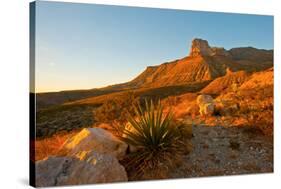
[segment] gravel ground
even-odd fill
[[[193,126],[193,136],[192,140],[193,150],[190,154],[186,155],[182,164],[172,172],[170,172],[170,178],[179,178],[194,177],[209,176],[232,175],[241,174],[264,173],[269,173],[273,172],[273,137],[266,136],[253,129],[237,127],[231,127],[227,128],[220,126],[209,126],[199,125],[197,126]]]

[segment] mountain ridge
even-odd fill
[[[235,72],[238,71],[242,71],[251,72],[264,70],[273,66],[273,50],[267,50],[250,47],[239,47],[226,50],[221,47],[210,47],[207,40],[199,39],[195,38],[192,42],[190,51],[188,56],[186,57],[154,66],[147,66],[145,70],[132,80],[128,82],[120,84],[109,86],[110,87],[122,89],[129,89],[145,87],[151,87],[168,86],[176,84],[184,84],[212,80],[225,75],[228,69]]]
[[[211,47],[207,40],[206,40],[196,38],[192,41],[190,50],[188,55],[182,58],[160,64],[153,66],[147,66],[146,69],[130,81],[123,83],[107,86],[102,88],[77,91],[65,91],[53,93],[42,93],[36,94],[36,99],[38,107],[46,107],[50,105],[55,105],[76,100],[108,94],[128,90],[133,90],[143,88],[156,88],[182,85],[194,87],[196,85],[203,86],[207,82],[211,82],[217,78],[225,76],[229,71],[232,72],[244,71],[248,73],[265,70],[273,67],[273,50],[258,49],[251,47],[238,47],[227,50],[222,47]]]

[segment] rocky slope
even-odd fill
[[[217,78],[214,80],[202,90],[201,89],[201,93],[207,94],[211,94],[218,95],[222,92],[227,90],[231,90],[235,87],[237,87],[239,86],[248,79],[249,79],[250,75],[244,71],[233,72],[229,71],[228,72],[225,76],[224,76]]]
[[[227,70],[234,71],[242,71],[250,72],[263,70],[273,66],[273,50],[263,50],[250,47],[240,48],[234,48],[229,50],[219,47],[210,47],[207,40],[195,39],[192,42],[189,55],[181,59],[169,62],[156,66],[148,66],[144,72],[131,81],[126,83],[110,86],[114,88],[131,88],[152,87],[156,87],[174,85],[207,81],[226,75]]]
[[[190,53],[185,57],[180,59],[154,66],[149,66],[139,75],[131,81],[125,83],[113,85],[98,89],[85,90],[79,91],[67,91],[51,93],[36,94],[36,100],[37,108],[40,109],[52,105],[56,105],[72,101],[90,97],[103,95],[126,90],[145,88],[156,88],[168,86],[183,85],[200,85],[207,81],[211,81],[227,74],[227,70],[234,72],[238,71],[253,72],[267,69],[273,66],[273,50],[266,50],[249,47],[234,48],[229,50],[219,47],[210,47],[208,41],[200,39],[194,39],[191,44]]]

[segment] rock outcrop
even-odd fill
[[[68,140],[66,142],[63,147],[63,152],[69,156],[71,156],[81,151],[89,151],[93,150],[99,153],[108,154],[115,156],[118,159],[122,159],[126,153],[128,146],[127,144],[120,140],[109,132],[101,128],[86,128],[79,132],[79,133]]]
[[[217,95],[224,91],[231,90],[236,90],[234,89],[240,86],[240,85],[248,79],[249,79],[250,75],[244,71],[233,72],[228,69],[226,75],[222,77],[217,78],[210,83],[203,89],[202,88],[201,93],[206,94],[212,94]]]
[[[114,157],[110,155],[105,154],[101,154],[94,151],[80,151],[73,157],[50,157],[44,160],[36,162],[36,187],[58,186],[67,185],[79,185],[83,184],[106,183],[128,181],[127,174],[123,166],[119,164],[118,160]]]
[[[202,56],[210,56],[212,54],[212,50],[208,43],[208,41],[200,39],[194,39],[192,42],[192,43],[190,51],[189,56],[194,57],[201,55]]]
[[[266,88],[268,86],[272,86],[273,88],[274,81],[273,74],[274,76],[273,68],[270,68],[270,69],[260,72],[254,73],[250,78],[250,79],[243,83],[239,89],[242,90],[249,89],[247,90],[251,89]]]
[[[222,56],[227,56],[231,55],[223,48],[219,47],[211,47],[209,46],[208,41],[201,39],[194,39],[192,42],[192,43],[189,55],[190,57],[203,56],[213,56],[217,55]]]

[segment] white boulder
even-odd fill
[[[214,112],[214,110],[215,108],[213,103],[206,103],[208,104],[203,104],[200,106],[200,110],[199,111],[201,116],[206,116],[204,115],[211,116]]]
[[[120,140],[115,136],[109,132],[101,128],[85,128],[80,132],[76,135],[66,141],[63,147],[63,150],[66,155],[71,156],[81,151],[91,151],[93,150],[99,153],[108,154],[115,156],[117,159],[121,159],[125,156],[128,145],[124,142]]]
[[[213,103],[214,99],[211,97],[213,96],[207,95],[202,94],[204,95],[199,95],[196,100],[198,105],[210,103]]]
[[[106,154],[101,154],[94,151],[81,151],[73,156],[76,157],[50,157],[46,159],[36,162],[36,187],[58,186],[67,185],[79,185],[83,184],[106,183],[128,181],[127,174],[123,166],[119,164],[118,160],[114,156]]]
[[[214,112],[215,107],[213,98],[209,95],[199,95],[196,100],[197,104],[199,107],[199,112],[201,116],[205,116],[207,115],[209,116],[213,114]]]

